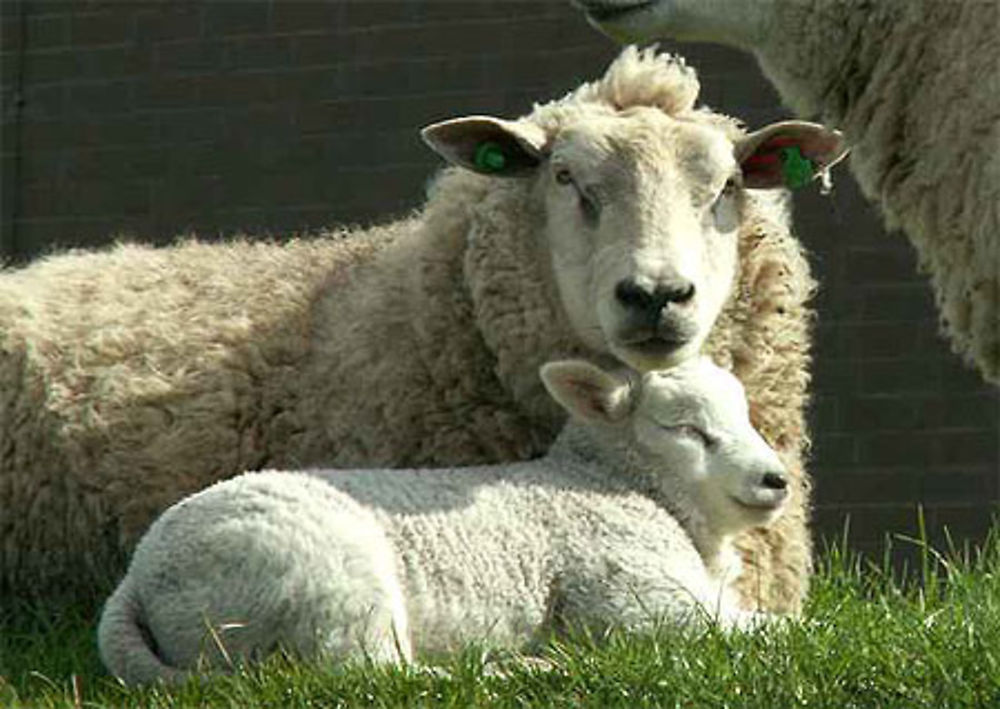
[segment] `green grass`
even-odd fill
[[[872,707],[950,709],[957,707],[1000,707],[1000,529],[978,552],[940,552],[924,547],[921,567],[909,582],[890,572],[886,563],[872,564],[831,546],[821,557],[803,622],[759,633],[725,635],[714,630],[684,634],[666,629],[639,637],[616,632],[599,642],[582,639],[551,643],[542,652],[553,667],[547,671],[518,664],[514,657],[487,662],[484,654],[472,648],[441,663],[445,672],[367,667],[329,668],[276,657],[259,666],[209,681],[194,680],[176,689],[125,690],[102,671],[93,646],[93,614],[82,609],[50,613],[26,606],[0,624],[0,707],[142,706],[153,707],[499,706],[504,707],[759,707],[763,709]]]

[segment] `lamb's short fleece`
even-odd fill
[[[751,426],[742,387],[734,377],[704,358],[630,382],[581,361],[556,362],[542,369],[547,387],[574,416],[546,456],[533,462],[457,469],[324,471],[250,473],[208,488],[168,509],[141,539],[126,577],[106,605],[98,632],[101,655],[112,673],[130,683],[183,679],[204,657],[209,667],[262,656],[280,646],[301,655],[393,661],[426,652],[453,649],[469,639],[502,645],[522,645],[544,631],[579,626],[598,631],[612,625],[641,629],[663,620],[685,622],[717,616],[726,628],[760,617],[740,610],[727,585],[738,572],[739,558],[730,546],[732,534],[770,521],[780,512],[787,495],[785,474],[777,456]]]
[[[514,179],[449,168],[433,183],[425,207],[413,218],[366,230],[343,230],[284,244],[186,242],[164,250],[124,244],[105,251],[58,254],[0,275],[0,594],[104,587],[124,569],[128,553],[156,515],[184,496],[243,471],[269,468],[466,465],[528,459],[544,454],[566,419],[537,378],[540,363],[571,356],[646,355],[651,368],[662,368],[678,339],[667,338],[616,349],[596,317],[622,313],[623,296],[642,304],[635,291],[593,287],[597,267],[629,267],[641,248],[659,274],[692,265],[716,271],[716,285],[699,284],[688,299],[675,310],[704,312],[686,345],[697,349],[709,328],[705,350],[736,373],[747,389],[755,424],[781,454],[792,476],[790,509],[771,530],[748,533],[739,544],[749,553],[742,584],[749,601],[771,610],[798,608],[807,585],[811,548],[806,524],[808,485],[799,455],[807,441],[803,412],[807,386],[811,279],[780,193],[742,189],[734,148],[750,139],[734,120],[695,106],[699,86],[694,73],[679,58],[627,49],[602,77],[516,121],[459,124],[493,131],[503,145],[537,152],[514,165],[531,166]],[[587,174],[568,180],[554,163],[585,158],[613,167],[615,183],[593,195]],[[663,256],[675,248],[685,264]],[[699,306],[707,298],[722,315]]]

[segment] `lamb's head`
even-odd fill
[[[684,63],[627,50],[600,82],[585,85],[565,99],[538,108],[518,122],[482,116],[453,119],[424,128],[424,139],[449,162],[489,176],[522,180],[532,209],[542,216],[538,248],[547,257],[563,312],[580,342],[595,352],[610,353],[640,372],[668,367],[698,353],[730,293],[737,271],[737,243],[746,219],[747,188],[782,188],[789,173],[781,160],[790,151],[819,170],[840,147],[839,134],[806,122],[782,122],[744,135],[732,120],[692,106],[698,87]],[[658,96],[654,87],[659,71],[668,87]]]
[[[580,360],[556,361],[543,366],[540,374],[549,392],[573,417],[612,435],[599,437],[605,441],[617,440],[629,457],[630,468],[644,471],[665,499],[675,502],[690,501],[718,534],[730,535],[751,527],[769,524],[781,513],[789,495],[789,478],[777,454],[751,425],[744,389],[735,376],[711,362],[707,357],[697,357],[672,368],[629,377]]]

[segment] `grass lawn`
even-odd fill
[[[712,629],[684,635],[668,628],[643,637],[616,633],[597,642],[581,639],[549,644],[542,653],[552,667],[545,671],[502,657],[490,664],[474,647],[439,664],[446,672],[364,667],[326,668],[277,657],[263,665],[208,681],[193,680],[180,688],[125,690],[102,671],[93,642],[93,609],[64,610],[57,614],[38,608],[23,608],[0,622],[0,707],[140,706],[145,707],[507,706],[512,707],[759,707],[763,709],[866,707],[948,709],[959,707],[1000,707],[1000,528],[978,553],[925,551],[917,582],[904,583],[879,564],[846,555],[834,547],[822,554],[804,620],[760,633],[724,635]]]

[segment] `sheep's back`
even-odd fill
[[[18,512],[2,515],[3,583],[16,590],[21,577],[37,590],[61,578],[86,587],[92,577],[104,580],[156,513],[184,495],[218,479],[264,465],[270,455],[280,454],[288,433],[305,425],[294,418],[295,368],[308,351],[313,304],[320,292],[335,287],[344,268],[378,251],[383,235],[346,240],[337,235],[282,244],[237,241],[226,244],[185,243],[165,249],[121,244],[108,251],[54,255],[26,267],[0,273],[0,508]]]

